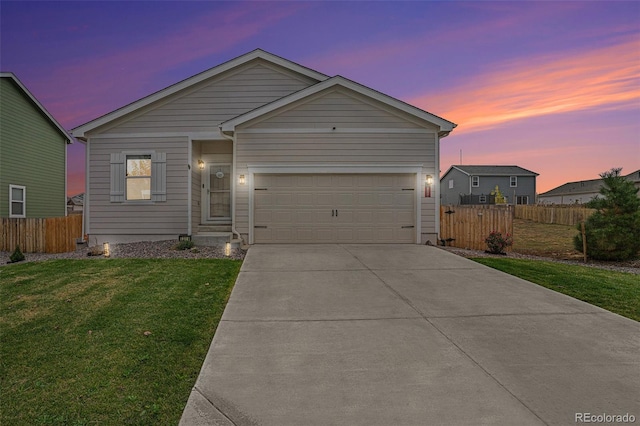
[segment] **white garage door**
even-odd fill
[[[414,243],[416,238],[415,223],[415,174],[321,174],[317,175],[301,174],[256,174],[254,186],[254,243]]]

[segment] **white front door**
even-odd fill
[[[206,212],[205,217],[208,222],[231,222],[231,164],[225,163],[208,163],[205,172],[205,208]]]

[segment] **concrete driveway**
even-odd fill
[[[434,247],[405,245],[259,245],[250,248],[210,349],[182,417],[180,425],[474,425],[487,424],[510,425],[576,424],[576,415],[584,419],[629,414],[640,424],[640,323],[628,319],[473,262]]]

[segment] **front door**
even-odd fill
[[[212,222],[231,222],[231,164],[211,163],[207,165],[207,175],[205,179],[207,194],[206,208],[207,212],[207,221]]]

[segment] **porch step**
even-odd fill
[[[230,232],[232,231],[231,226],[232,225],[214,225],[200,224],[197,228],[197,232],[198,234],[202,233],[219,232],[225,233]]]
[[[195,245],[215,247],[224,247],[227,242],[232,242],[233,234],[230,232],[198,232],[197,234],[193,234],[191,238]]]

